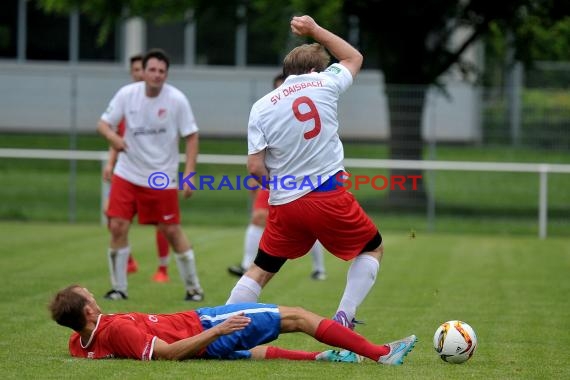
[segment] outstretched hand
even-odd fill
[[[232,333],[243,329],[248,326],[251,321],[250,317],[247,317],[242,313],[230,317],[226,320],[220,324],[216,326],[220,335],[227,335]]]
[[[302,16],[296,16],[292,18],[291,23],[291,29],[294,34],[300,36],[312,36],[313,33],[319,26],[314,20],[313,18],[307,15]]]

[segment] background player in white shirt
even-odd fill
[[[180,213],[178,201],[178,143],[181,136],[186,142],[186,159],[184,177],[194,171],[198,152],[198,129],[189,102],[182,92],[165,82],[168,74],[169,58],[162,50],[155,49],[148,52],[143,59],[144,81],[123,86],[114,96],[98,124],[98,130],[120,154],[113,174],[108,211],[111,239],[108,254],[112,288],[104,297],[113,300],[127,298],[127,262],[129,254],[128,231],[134,215],[138,214],[139,224],[155,224],[167,238],[175,253],[176,261],[186,289],[186,301],[203,301],[203,291],[200,285],[195,264],[194,252],[180,225]],[[124,137],[119,136],[113,129],[124,117],[126,126]],[[188,183],[183,183],[184,198],[189,198],[193,192]]]
[[[240,279],[232,290],[227,303],[253,302],[257,300],[262,289],[287,260],[303,256],[318,239],[329,252],[343,260],[353,260],[348,272],[345,290],[334,319],[347,327],[354,328],[356,309],[363,301],[375,282],[383,252],[382,239],[377,228],[353,197],[336,178],[343,173],[343,147],[338,135],[337,105],[339,97],[352,83],[362,64],[363,56],[347,42],[320,26],[309,15],[292,18],[291,29],[295,35],[312,37],[318,43],[302,45],[292,50],[284,59],[283,71],[287,78],[283,84],[256,102],[251,110],[248,128],[248,170],[252,175],[270,178],[269,216],[254,263]],[[317,189],[301,185],[307,177],[313,185],[330,178],[325,185]],[[330,58],[325,48],[340,62],[327,67]],[[288,182],[293,185],[285,188],[281,180],[290,175]]]
[[[155,235],[159,264],[156,272],[151,279],[156,282],[169,282],[168,269],[168,263],[170,258],[168,241],[157,226]],[[104,205],[104,211],[106,212],[108,206],[110,186],[109,186],[115,164],[116,164],[119,152],[110,146],[108,160],[103,170],[103,178],[107,186],[106,193],[106,197]],[[133,82],[143,81],[143,54],[137,54],[130,57],[130,74]],[[138,269],[138,265],[131,251],[127,266],[127,273],[135,273]],[[119,124],[117,128],[117,132],[120,136],[124,136],[125,126],[124,118]]]

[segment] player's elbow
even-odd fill
[[[353,77],[357,75],[361,68],[363,63],[363,56],[360,52],[356,51],[353,57],[351,57],[351,71],[353,75]]]
[[[359,52],[357,50],[357,54],[355,56],[355,60],[359,71],[362,66],[363,62],[363,55]]]
[[[253,176],[259,177],[263,176],[266,172],[266,169],[264,161],[255,159],[249,159],[247,165],[247,169],[249,173]]]
[[[111,127],[106,123],[101,120],[98,123],[97,128],[97,132],[104,137],[108,139],[108,135],[111,129]]]
[[[340,65],[341,64],[347,68],[351,73],[354,79],[359,72],[362,66],[363,60],[363,55],[359,52],[356,50],[354,50],[353,54],[349,57],[345,59],[340,61]]]

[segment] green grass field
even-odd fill
[[[3,378],[26,379],[50,378],[91,379],[170,379],[190,378],[235,379],[268,378],[291,379],[411,379],[515,378],[520,379],[570,378],[570,307],[567,300],[570,290],[570,241],[566,238],[551,238],[540,242],[536,237],[469,234],[418,233],[413,240],[400,230],[384,230],[386,252],[376,286],[359,310],[358,318],[367,321],[356,330],[377,342],[390,341],[412,333],[418,334],[419,342],[402,367],[383,367],[369,361],[359,364],[276,361],[204,361],[143,363],[129,360],[92,361],[71,359],[67,351],[68,330],[51,321],[45,307],[53,293],[68,284],[78,282],[86,286],[99,298],[109,287],[106,258],[107,230],[97,224],[77,224],[0,222],[0,238],[3,243],[0,258],[0,275],[4,280],[0,290],[1,312],[0,366]],[[184,310],[198,305],[182,301],[183,291],[174,263],[170,265],[172,278],[169,284],[156,284],[149,281],[156,264],[152,228],[135,226],[131,232],[133,252],[140,264],[139,272],[129,277],[130,300],[117,303],[99,300],[105,312],[133,311],[164,312]],[[310,258],[289,262],[263,293],[261,301],[290,305],[300,305],[329,317],[334,312],[343,290],[348,264],[327,255],[328,280],[321,282],[309,280]],[[240,261],[244,227],[201,226],[186,225],[185,229],[194,243],[200,275],[206,294],[205,306],[224,303],[236,279],[226,273],[226,266]],[[478,334],[479,346],[472,360],[463,365],[450,365],[438,359],[432,347],[432,336],[439,323],[451,319],[463,319],[472,325]],[[326,349],[322,344],[300,334],[288,334],[275,343],[284,347],[311,350]]]

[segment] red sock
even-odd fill
[[[328,319],[324,319],[319,325],[315,334],[315,338],[321,342],[331,346],[346,349],[375,361],[378,361],[379,357],[389,353],[389,347],[386,345],[376,345],[370,342],[362,336],[332,320]]]
[[[156,232],[156,241],[158,253],[159,258],[163,258],[168,257],[169,253],[169,244],[167,239],[164,235],[163,233],[158,230]]]
[[[277,359],[300,360],[315,360],[315,357],[321,352],[310,352],[293,350],[283,349],[278,347],[272,346],[268,346],[266,352],[265,359]]]

